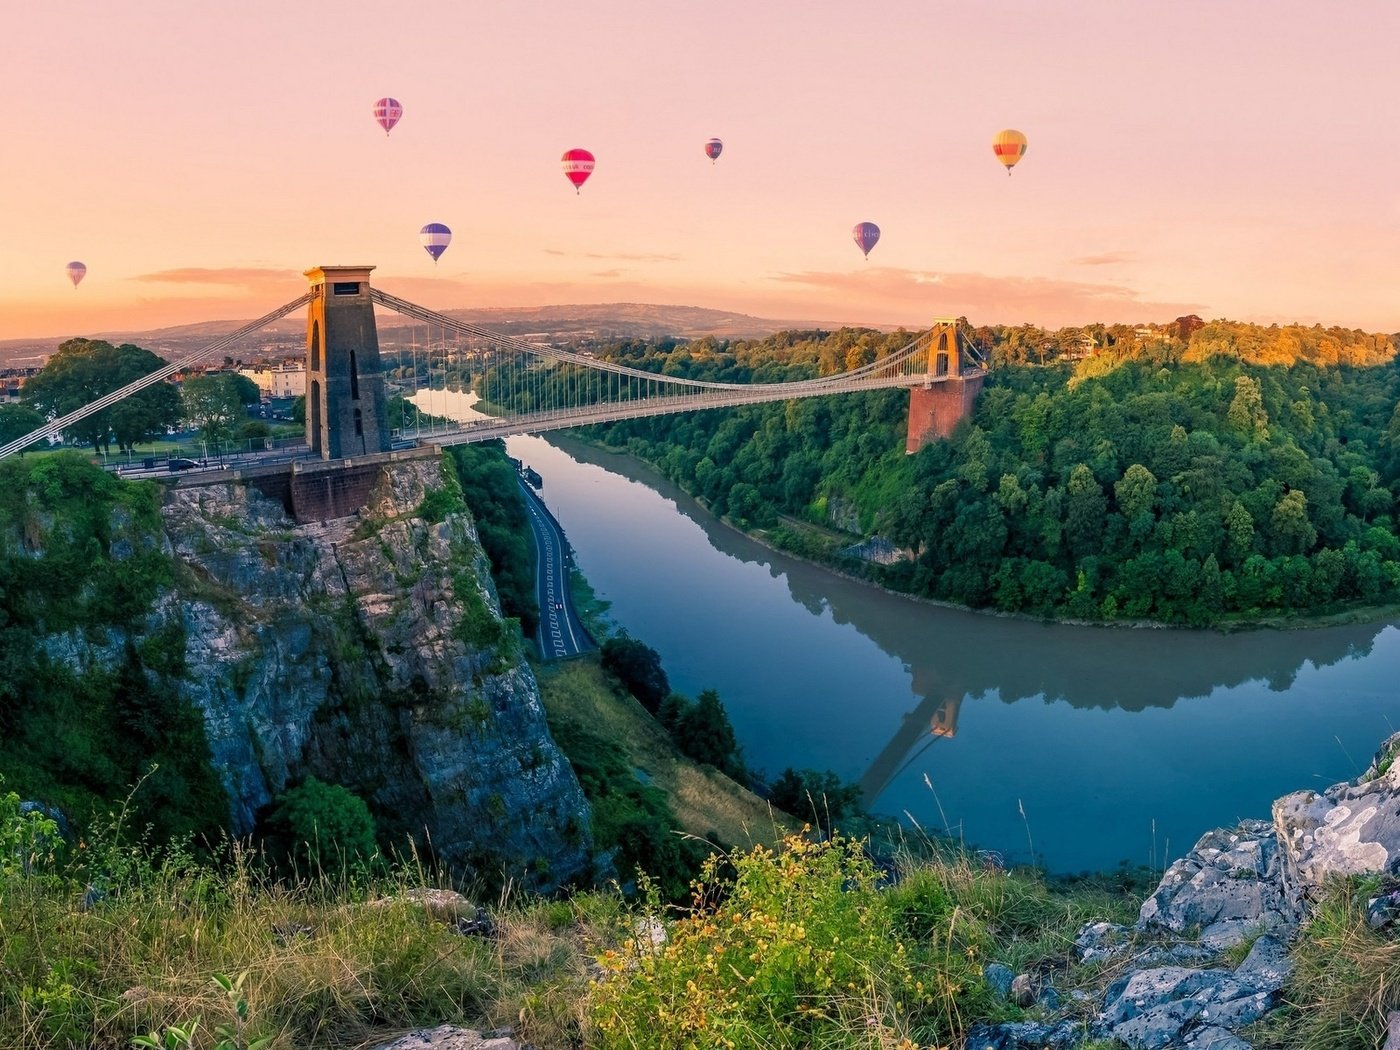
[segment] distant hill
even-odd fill
[[[757,339],[788,328],[839,327],[839,323],[767,319],[729,311],[670,304],[613,303],[609,304],[563,304],[534,307],[457,309],[442,311],[449,316],[514,336],[530,335],[544,339],[597,338],[641,338],[671,336],[694,338],[710,335],[733,339]],[[94,337],[116,342],[132,342],[171,358],[187,354],[228,334],[247,322],[229,318],[143,331],[120,330],[95,333]],[[32,363],[28,359],[50,355],[63,340],[56,338],[0,341],[0,365]],[[261,334],[260,343],[296,346],[304,339],[305,321],[299,314],[271,324]],[[397,343],[394,333],[409,328],[411,321],[382,313],[378,321],[382,342]]]

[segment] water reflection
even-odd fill
[[[659,651],[677,689],[719,688],[751,763],[774,773],[787,765],[829,768],[860,784],[879,810],[967,827],[969,840],[1011,852],[1019,848],[1061,870],[1162,860],[1168,838],[1179,853],[1205,829],[1247,816],[1266,816],[1271,798],[1300,786],[1319,786],[1357,774],[1390,725],[1394,682],[1400,671],[1400,633],[1374,622],[1304,631],[1239,633],[1070,627],[971,613],[895,596],[774,552],[717,522],[682,492],[631,459],[554,437],[512,440],[512,450],[545,475],[544,496],[564,524],[591,582],[614,601],[617,620]]]
[[[1117,708],[1133,711],[1174,705],[1179,699],[1209,695],[1213,690],[1258,680],[1277,693],[1290,689],[1304,664],[1320,667],[1368,655],[1385,623],[1356,624],[1295,631],[1247,631],[1231,634],[1173,629],[1087,628],[966,612],[912,599],[895,600],[865,584],[777,553],[719,522],[678,487],[656,474],[645,481],[702,530],[713,548],[730,557],[766,567],[773,578],[785,581],[792,598],[816,616],[828,611],[837,624],[851,624],[912,672],[913,693],[922,705],[996,693],[1006,704],[1031,697],[1065,701],[1077,708]],[[640,473],[636,460],[563,439],[554,439],[573,459],[615,472]],[[1162,660],[1163,642],[1182,651],[1182,659]],[[995,645],[988,644],[989,627],[995,627]]]

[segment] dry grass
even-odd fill
[[[219,872],[191,864],[176,872],[148,866],[95,907],[82,907],[83,886],[52,877],[16,878],[0,883],[0,1045],[12,1050],[127,1048],[134,1035],[200,1019],[202,1041],[219,1024],[233,1022],[231,1000],[210,978],[216,973],[242,975],[251,1034],[274,1036],[273,1050],[356,1047],[378,1034],[451,1021],[484,1028],[509,1024],[541,1046],[565,1047],[578,1039],[578,1008],[593,943],[607,934],[591,932],[595,919],[607,926],[621,905],[606,896],[583,895],[566,904],[535,901],[499,907],[495,937],[463,936],[446,919],[405,896],[420,881],[407,875],[358,886],[319,881],[289,888],[264,880],[245,857]]]
[[[790,829],[786,818],[773,812],[767,803],[716,770],[700,768],[680,754],[663,728],[630,696],[617,696],[596,660],[582,659],[537,669],[542,697],[551,723],[578,725],[619,745],[627,753],[630,763],[666,794],[676,818],[685,832],[702,838],[714,831],[725,843],[773,845]]]
[[[1296,970],[1285,992],[1286,1010],[1257,1027],[1256,1041],[1259,1045],[1302,1050],[1372,1050],[1385,1040],[1387,1013],[1400,1008],[1400,942],[1393,931],[1372,931],[1366,913],[1368,899],[1378,893],[1377,878],[1334,882],[1290,952]]]

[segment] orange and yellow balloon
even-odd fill
[[[1027,140],[1024,134],[1014,129],[1006,129],[999,132],[995,137],[993,143],[994,153],[998,159],[1007,169],[1007,174],[1011,175],[1011,170],[1026,152],[1027,146]]]

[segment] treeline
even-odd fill
[[[1143,360],[1158,364],[1203,361],[1214,356],[1231,357],[1248,364],[1273,366],[1305,363],[1325,367],[1341,365],[1364,367],[1388,363],[1396,354],[1397,336],[1317,325],[1261,325],[1223,320],[1204,322],[1193,315],[1163,325],[1091,325],[1048,330],[1032,325],[982,327],[971,330],[972,340],[991,355],[994,365],[1030,364],[1035,365],[1078,362],[1078,374],[1099,374],[1128,360]]]
[[[1395,366],[1251,366],[1242,354],[1212,353],[1194,361],[1195,353],[1131,357],[1111,368],[1003,367],[991,372],[973,419],[951,438],[908,457],[903,452],[908,396],[899,390],[619,422],[594,430],[608,444],[625,447],[743,526],[771,527],[786,514],[882,535],[911,556],[897,566],[869,569],[890,586],[967,605],[1059,617],[1208,624],[1395,601],[1400,595],[1400,541],[1393,508],[1400,483],[1400,375]],[[822,338],[799,332],[697,354],[620,348],[617,356],[695,376],[713,359],[730,369],[811,370],[844,354],[888,352],[908,336],[844,331]],[[1191,333],[1193,347],[1225,336],[1261,338],[1275,329],[1221,323]],[[1358,335],[1346,345],[1384,358],[1390,338]],[[1286,329],[1278,333],[1318,332],[1319,344],[1338,330]]]

